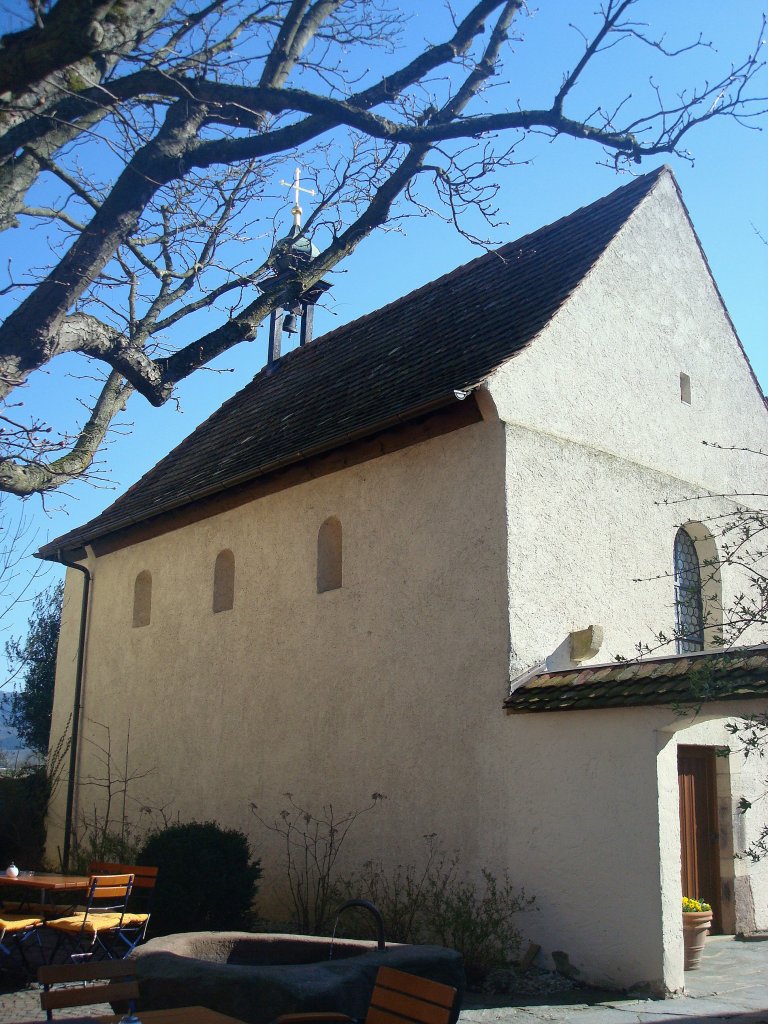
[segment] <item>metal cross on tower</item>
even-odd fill
[[[303,346],[312,341],[314,306],[322,295],[331,287],[330,282],[318,279],[295,300],[273,310],[271,315],[267,358],[269,366],[280,358],[283,332],[290,334],[299,333],[299,345]],[[319,251],[308,236],[302,236],[300,192],[314,197],[316,191],[300,185],[301,168],[295,167],[293,183],[281,179],[280,184],[294,190],[293,225],[289,234],[278,242],[273,251],[275,274],[264,281],[272,284],[282,279],[287,281],[299,268],[319,255]]]
[[[286,181],[281,179],[280,184],[286,187],[294,189],[295,197],[295,204],[292,210],[294,221],[294,226],[299,229],[301,225],[301,216],[303,211],[300,205],[300,193],[303,192],[312,196],[316,195],[315,190],[302,187],[300,183],[301,169],[297,166],[294,173],[294,179],[292,183]]]

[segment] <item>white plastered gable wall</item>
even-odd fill
[[[487,386],[507,433],[507,492],[512,663],[513,674],[542,658],[541,634],[554,624],[519,614],[522,600],[554,606],[547,576],[555,576],[559,594],[563,573],[543,571],[539,580],[528,580],[540,595],[522,594],[514,582],[519,551],[539,550],[545,562],[557,532],[565,542],[577,591],[565,595],[573,622],[553,635],[564,638],[567,631],[584,627],[601,611],[607,638],[599,659],[633,655],[637,641],[651,642],[658,630],[670,632],[673,620],[671,580],[636,585],[631,582],[671,571],[674,525],[700,520],[736,506],[703,496],[768,490],[768,460],[742,452],[720,451],[703,443],[760,449],[768,437],[768,413],[700,250],[671,174],[665,174],[631,217],[580,286],[531,345],[494,374]],[[692,378],[692,404],[680,401],[680,372]],[[732,597],[738,581],[724,579],[724,603]],[[640,534],[634,529],[637,505],[644,508]]]
[[[568,666],[568,633],[596,622],[605,628],[605,643],[596,661],[634,656],[636,644],[673,629],[672,548],[676,526],[734,508],[733,503],[710,495],[766,491],[766,459],[707,447],[701,442],[764,449],[768,423],[764,403],[732,328],[670,174],[664,174],[578,288],[530,347],[499,369],[485,385],[505,429],[511,678],[547,658],[551,668]],[[537,818],[515,859],[531,890],[548,894],[537,917],[541,935],[559,934],[576,967],[591,977],[626,986],[643,979],[662,990],[679,990],[683,984],[680,924],[680,847],[677,796],[677,744],[723,745],[728,739],[723,716],[737,709],[722,704],[715,722],[680,721],[671,708],[533,715],[509,721],[510,741],[531,766],[531,780],[516,780],[518,806]],[[768,877],[764,865],[751,868],[724,849],[722,867],[729,872],[736,928],[767,927]],[[734,814],[734,800],[760,786],[760,772],[732,758],[723,772],[720,812],[736,848],[760,827]],[[611,922],[625,916],[636,924],[635,949],[625,948]],[[741,586],[735,574],[722,573],[725,606]],[[691,377],[691,405],[681,402],[680,373]]]

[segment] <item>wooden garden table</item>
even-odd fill
[[[49,892],[74,891],[87,891],[89,884],[89,876],[69,875],[58,873],[34,872],[20,872],[17,877],[10,877],[0,871],[0,887],[10,888],[31,889],[40,892],[40,902],[45,905]]]

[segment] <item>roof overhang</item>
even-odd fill
[[[743,700],[749,698],[768,698],[768,644],[705,652],[617,662],[554,672],[542,671],[526,678],[504,701],[503,707],[510,714],[562,711],[575,711],[656,706],[696,706],[717,701]]]
[[[336,443],[298,452],[295,456],[266,467],[261,472],[233,480],[225,487],[217,486],[196,495],[194,499],[174,502],[172,498],[151,517],[126,518],[118,527],[107,531],[89,530],[88,525],[40,548],[35,557],[59,563],[63,560],[78,561],[86,557],[86,544],[99,556],[210,517],[267,495],[381,456],[481,421],[482,417],[474,392],[461,399],[453,393],[414,410],[407,416],[398,416],[365,430],[347,434]]]

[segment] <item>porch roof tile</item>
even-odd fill
[[[768,697],[768,644],[749,647],[598,665],[554,672],[544,672],[528,679],[507,697],[503,706],[510,713],[599,709],[623,707],[704,703],[716,700],[734,700],[749,697]]]

